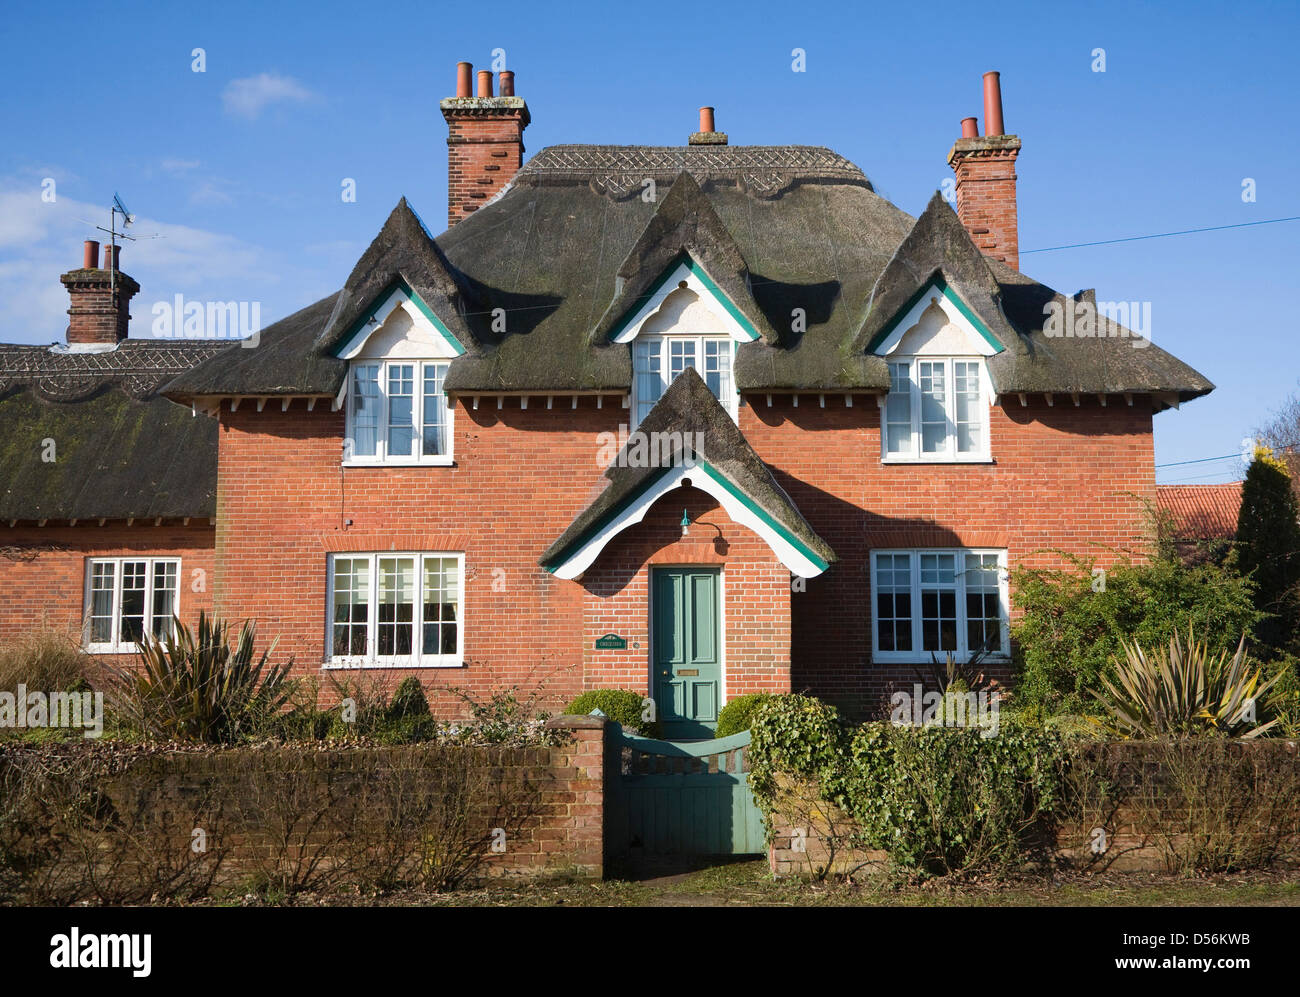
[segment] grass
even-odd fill
[[[1263,873],[1194,878],[1155,874],[1120,874],[1074,877],[1062,880],[1026,879],[1016,881],[955,884],[937,880],[919,883],[893,878],[867,879],[859,882],[814,884],[791,879],[775,880],[768,874],[765,859],[725,864],[687,873],[650,879],[610,879],[599,881],[570,877],[514,882],[499,881],[444,894],[400,892],[380,897],[337,897],[299,898],[298,905],[340,905],[474,907],[505,907],[844,906],[894,907],[1041,906],[1119,907],[1128,906],[1300,906],[1300,874]],[[250,896],[225,900],[225,904],[265,904],[275,899]]]

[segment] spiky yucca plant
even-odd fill
[[[1267,706],[1266,697],[1280,676],[1264,681],[1260,669],[1251,666],[1243,637],[1230,660],[1225,650],[1213,657],[1206,642],[1197,642],[1189,625],[1186,643],[1176,631],[1167,648],[1158,648],[1149,654],[1140,646],[1121,640],[1126,659],[1111,659],[1116,679],[1101,676],[1104,691],[1095,696],[1109,716],[1104,726],[1114,734],[1137,739],[1171,739],[1210,735],[1235,736],[1245,739],[1256,738],[1275,726],[1277,719],[1258,723]]]
[[[161,639],[147,633],[139,645],[140,664],[137,669],[114,668],[109,699],[127,722],[148,737],[228,744],[250,733],[287,703],[295,686],[288,676],[294,660],[267,667],[276,642],[254,659],[255,626],[246,620],[239,632],[232,651],[228,639],[231,624],[200,614],[196,633],[175,617],[171,634]]]

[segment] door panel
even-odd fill
[[[716,724],[721,684],[719,596],[719,572],[715,569],[666,568],[653,570],[653,632],[655,636],[654,659],[652,663],[655,697],[666,738],[711,737]]]

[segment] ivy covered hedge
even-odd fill
[[[773,838],[799,828],[816,835],[824,850],[808,871],[824,876],[851,851],[860,855],[846,864],[856,867],[882,853],[895,868],[921,874],[984,873],[1067,862],[1106,868],[1137,848],[1168,871],[1187,873],[1223,872],[1300,861],[1300,754],[1294,741],[1280,738],[1256,740],[1215,736],[1149,740],[1099,740],[1091,736],[1070,736],[1002,714],[995,735],[980,727],[904,726],[881,721],[848,726],[833,706],[806,695],[781,695],[765,701],[754,720],[749,758],[751,788]],[[1129,841],[1102,854],[1090,848],[1097,829]]]
[[[853,829],[844,847],[885,851],[897,866],[936,874],[1015,863],[1042,844],[1063,802],[1067,752],[1060,736],[1045,730],[1004,722],[995,737],[978,727],[906,727],[876,721],[849,728],[832,706],[808,696],[791,695],[772,698],[763,705],[751,730],[751,788],[764,814],[775,812],[781,797],[783,775],[814,784],[820,795],[850,817]]]

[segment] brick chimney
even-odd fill
[[[84,243],[83,267],[64,273],[60,279],[69,292],[71,303],[69,310],[70,321],[67,329],[68,346],[107,345],[112,347],[128,337],[129,301],[141,288],[136,281],[118,269],[120,262],[120,246],[103,246],[103,265],[98,264],[99,242],[89,239]]]
[[[485,69],[477,74],[477,91],[471,96],[472,64],[462,61],[457,67],[457,92],[455,97],[441,100],[440,107],[449,129],[448,214],[449,227],[466,217],[506,186],[520,168],[524,151],[522,133],[531,120],[526,102],[514,95],[514,72],[500,72],[500,96],[493,96],[493,74]]]
[[[1004,134],[999,72],[984,73],[985,135],[979,136],[976,119],[968,118],[962,120],[962,137],[955,142],[948,156],[948,163],[956,174],[956,195],[958,216],[981,251],[1018,270],[1018,231],[1015,164],[1022,144],[1017,136]]]

